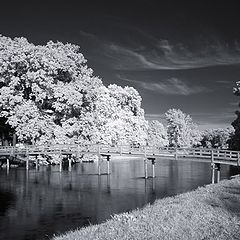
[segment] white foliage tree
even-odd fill
[[[184,113],[179,109],[169,109],[165,114],[167,122],[167,131],[169,139],[169,145],[175,147],[190,147],[194,146],[199,145],[201,136],[197,126],[194,122],[193,124],[192,118],[188,115]]]
[[[167,132],[163,124],[156,120],[152,120],[154,121],[149,121],[148,128],[148,140],[147,142],[149,146],[161,147],[168,146],[169,144]]]
[[[202,132],[202,135],[201,144],[203,147],[214,148],[227,149],[229,146],[229,142],[230,138],[234,135],[234,128],[232,127],[228,127],[230,128],[221,129],[223,128],[213,129],[209,129]]]
[[[146,129],[143,109],[141,109],[141,98],[135,89],[126,87],[124,88],[114,85],[110,85],[107,89],[98,77],[93,76],[93,70],[86,65],[86,60],[83,55],[79,52],[79,47],[71,44],[64,44],[60,42],[55,43],[51,41],[43,46],[36,46],[30,43],[24,38],[17,38],[13,39],[1,36],[0,38],[0,117],[5,119],[8,124],[15,129],[19,141],[23,142],[40,144],[49,143],[119,143],[119,141],[126,143],[132,143],[137,142],[144,145],[146,137],[145,129]]]
[[[108,88],[102,87],[98,89],[98,95],[95,104],[96,109],[94,113],[95,115],[94,119],[96,128],[94,132],[94,142],[101,142],[111,144],[132,144],[134,145],[139,144],[143,145],[146,143],[147,133],[146,134],[147,123],[144,117],[144,112],[141,106],[141,98],[138,92],[134,88],[130,87],[125,87],[123,88],[114,84],[115,85],[109,85]]]

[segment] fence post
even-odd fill
[[[177,152],[177,148],[175,148],[175,160],[179,159],[178,158]]]

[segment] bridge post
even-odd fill
[[[68,171],[71,171],[72,169],[72,162],[71,155],[68,155]]]
[[[155,158],[150,159],[152,160],[152,178],[155,178]]]
[[[217,183],[220,182],[220,171],[221,167],[220,163],[218,163],[216,164],[217,176]]]
[[[152,181],[152,194],[155,194],[156,186],[156,180],[154,178]]]
[[[120,145],[120,156],[122,156],[122,145]]]
[[[29,155],[27,155],[26,158],[26,170],[29,170]]]
[[[78,143],[77,148],[77,161],[79,161],[80,157],[80,147]]]
[[[35,159],[35,169],[38,170],[38,159],[36,154]]]
[[[214,152],[215,151],[211,150],[211,161],[213,164],[214,160]]]
[[[98,154],[98,174],[100,177],[101,173],[101,156],[102,155]]]
[[[110,178],[108,174],[107,179],[107,193],[110,193],[111,192],[110,183]]]
[[[212,184],[216,183],[215,182],[215,163],[211,163],[212,173]]]
[[[6,167],[8,172],[10,168],[10,162],[9,158],[7,158],[6,163]]]
[[[148,159],[146,157],[144,160],[144,171],[145,179],[149,178],[148,177],[147,167],[147,163]]]
[[[178,158],[178,154],[177,156],[178,152],[177,154],[177,148],[175,148],[175,160],[179,159]]]
[[[110,155],[107,155],[107,175],[111,174],[110,173]]]
[[[62,160],[63,158],[61,154],[60,155],[60,160],[59,171],[62,172]]]
[[[212,184],[216,183],[215,182],[215,169],[214,156],[214,152],[215,151],[211,150],[211,161],[212,175]]]

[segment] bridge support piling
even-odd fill
[[[110,193],[111,192],[110,183],[110,176],[108,174],[107,179],[107,193]]]
[[[147,163],[148,159],[146,157],[144,160],[144,174],[146,180],[148,177]]]
[[[26,158],[26,170],[29,170],[29,155],[27,155]]]
[[[153,178],[152,181],[152,194],[155,194],[156,186],[156,179]]]
[[[155,158],[153,158],[151,159],[152,163],[152,178],[155,178]]]
[[[177,148],[175,150],[175,160],[179,159],[178,158],[178,155]]]
[[[98,174],[100,177],[101,173],[101,156],[99,153],[98,158]]]
[[[7,158],[6,163],[6,167],[8,172],[10,168],[10,162],[9,158]]]
[[[59,171],[62,172],[62,161],[63,159],[61,154],[60,156],[60,160]]]
[[[220,171],[221,167],[220,163],[218,163],[216,164],[217,176],[217,183],[220,182]]]
[[[108,155],[107,158],[107,175],[110,175],[110,155]]]
[[[38,170],[38,159],[36,154],[35,159],[35,169]]]
[[[212,172],[212,184],[216,183],[215,182],[215,163],[213,163],[211,164]]]
[[[72,169],[72,162],[71,155],[69,155],[68,158],[68,171],[71,171]]]

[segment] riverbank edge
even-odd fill
[[[113,240],[122,239],[163,239],[173,240],[176,239],[214,239],[218,240],[225,239],[240,239],[240,176],[230,180],[224,180],[216,184],[212,184],[200,187],[194,191],[189,192],[178,195],[157,200],[152,205],[148,204],[144,208],[133,210],[133,211],[112,216],[112,218],[101,224],[89,226],[78,230],[70,231],[65,234],[59,236],[55,236],[52,240],[70,240],[115,239]]]

